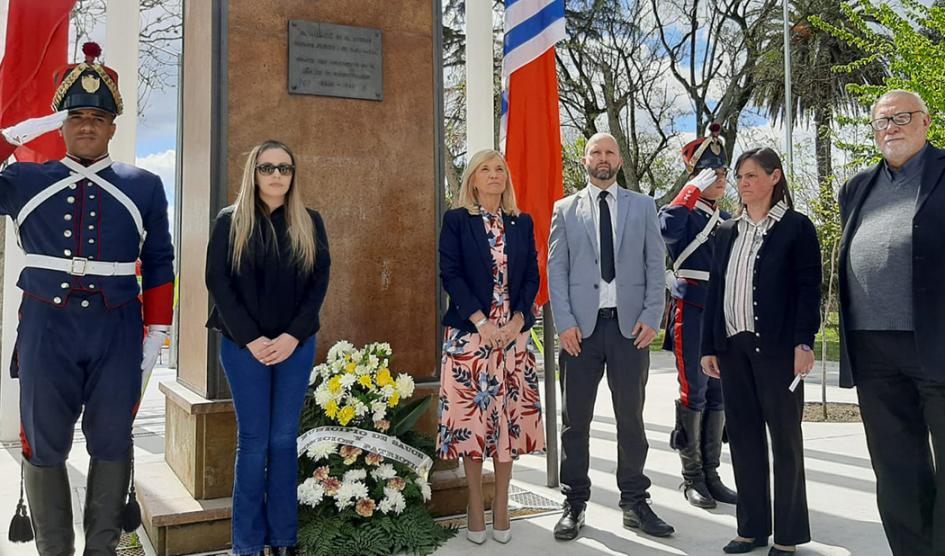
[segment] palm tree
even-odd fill
[[[811,25],[808,17],[815,15],[831,23],[841,22],[844,16],[837,0],[793,0],[791,6],[793,24],[791,28],[792,123],[808,123],[812,118],[816,129],[815,144],[818,180],[822,184],[832,176],[832,149],[831,126],[837,113],[855,113],[862,108],[857,99],[847,91],[847,84],[881,84],[886,76],[886,69],[878,62],[863,65],[851,72],[837,72],[832,69],[867,57],[864,52]],[[755,72],[756,84],[752,101],[776,121],[784,118],[785,102],[783,37],[777,36],[765,51],[765,58]]]

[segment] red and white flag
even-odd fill
[[[503,55],[503,82],[505,86],[502,94],[500,142],[507,161],[519,208],[534,220],[536,248],[538,253],[541,284],[536,303],[540,306],[548,302],[547,267],[548,238],[554,202],[563,196],[563,173],[557,79],[554,44],[566,37],[564,0],[505,0],[505,31]]]
[[[70,13],[76,0],[0,0],[0,32],[5,33],[0,48],[3,48],[0,64],[0,128],[4,128],[30,118],[52,114],[51,104],[56,88],[53,74],[67,64]],[[20,161],[42,162],[63,157],[66,149],[59,133],[49,133],[17,149],[13,155]]]

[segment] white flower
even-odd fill
[[[332,442],[317,442],[312,444],[307,448],[306,453],[311,460],[316,462],[322,459],[326,459],[332,454],[336,453],[337,445]]]
[[[409,398],[413,394],[415,386],[412,377],[406,374],[399,374],[396,379],[396,388],[400,395],[401,399]]]
[[[390,487],[385,487],[384,489],[385,497],[379,505],[379,510],[383,513],[387,514],[388,513],[400,514],[405,509],[406,503],[405,499],[400,491]]]
[[[354,351],[354,346],[346,340],[340,340],[329,349],[327,356],[328,361],[332,361],[338,358],[343,358],[345,354]]]
[[[372,369],[368,366],[362,365],[358,365],[355,369],[355,374],[360,377],[360,376],[370,374]]]
[[[419,488],[421,492],[424,501],[429,501],[432,496],[432,493],[430,485],[426,480],[418,476],[414,481]]]
[[[314,384],[320,376],[321,371],[320,371],[319,367],[314,367],[311,372],[310,375],[308,383],[310,385]]]
[[[352,482],[344,481],[335,495],[336,501],[336,505],[340,511],[353,505],[353,500],[367,498],[369,494],[367,486],[363,482],[357,481]]]
[[[368,357],[368,365],[372,368],[378,368],[379,359],[376,355],[372,354]]]
[[[350,389],[350,388],[357,380],[357,376],[354,374],[350,374],[346,373],[341,376],[340,381],[341,385],[346,389]]]
[[[355,409],[355,413],[357,417],[361,417],[365,415],[368,411],[368,407],[365,403],[358,399],[354,404]]]
[[[371,406],[371,410],[373,414],[372,421],[380,421],[386,419],[387,409],[387,404],[382,400],[372,402]]]
[[[364,469],[352,469],[344,473],[343,477],[343,481],[346,482],[362,481],[367,478],[367,471]]]
[[[396,476],[396,471],[392,465],[388,463],[383,463],[370,473],[376,481],[381,482],[385,481]]]
[[[310,477],[297,487],[297,494],[299,502],[316,508],[322,501],[324,497],[324,490],[319,482],[313,478]]]
[[[318,406],[323,407],[327,404],[330,400],[335,398],[335,395],[331,393],[327,387],[327,383],[323,382],[315,391],[314,396],[315,401]]]
[[[381,390],[382,395],[386,398],[390,398],[394,393],[396,390],[394,385],[393,385],[387,384],[389,385],[384,386]]]

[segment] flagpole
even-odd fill
[[[545,405],[544,409],[546,450],[546,486],[553,488],[559,486],[559,467],[556,393],[557,371],[555,353],[555,327],[550,302],[546,302],[542,308],[543,328],[544,389]]]
[[[495,148],[494,112],[494,99],[492,2],[480,0],[466,1],[466,112],[467,158],[479,150]]]
[[[793,177],[793,116],[792,81],[791,62],[790,39],[789,16],[789,5],[788,0],[782,0],[783,22],[784,64],[785,110],[784,108],[786,169],[789,178]]]

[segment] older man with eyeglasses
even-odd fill
[[[945,292],[940,285],[945,277],[945,187],[941,184],[945,170],[945,151],[926,142],[931,120],[926,103],[915,93],[895,89],[882,95],[872,108],[871,129],[883,160],[850,179],[838,194],[844,234],[840,245],[840,282],[841,386],[856,386],[873,468],[877,478],[878,506],[889,545],[895,556],[945,556]]]

